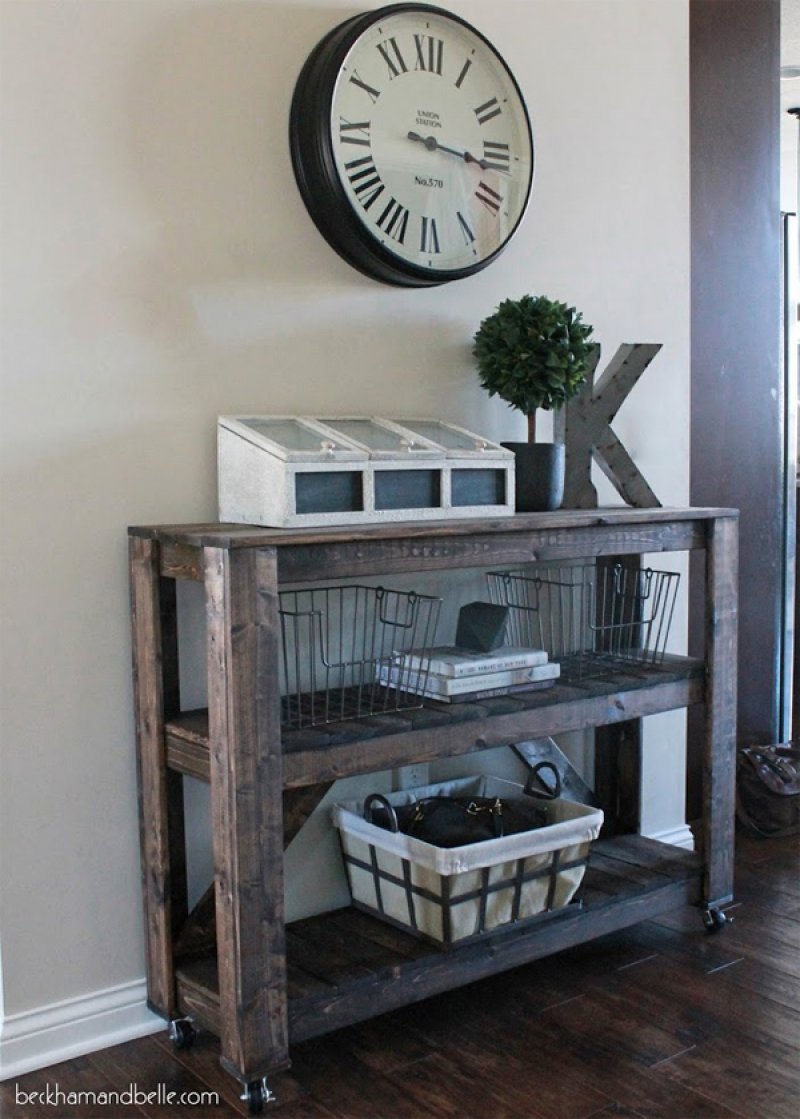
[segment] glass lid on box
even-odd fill
[[[459,451],[479,451],[489,449],[495,450],[497,446],[487,439],[455,426],[433,419],[397,419],[396,423],[424,438],[448,450]]]
[[[218,425],[220,432],[227,431],[261,448],[278,460],[289,462],[341,462],[364,461],[369,457],[366,450],[309,417],[255,415],[219,416]]]
[[[418,457],[441,457],[441,451],[429,445],[425,438],[414,437],[414,433],[396,429],[375,418],[361,417],[333,418],[321,417],[320,422],[330,429],[368,449],[372,454],[403,455],[412,454]]]
[[[270,417],[252,417],[239,421],[246,427],[290,451],[320,451],[322,442],[333,443],[331,450],[352,450],[350,443],[339,442],[294,418]]]

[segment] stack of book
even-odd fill
[[[412,650],[397,663],[380,668],[380,682],[388,686],[448,703],[473,701],[551,686],[560,674],[560,664],[549,661],[547,653],[543,650],[521,647],[501,647],[489,653],[474,653],[457,647],[441,646],[417,654]]]

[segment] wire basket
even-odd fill
[[[561,680],[602,676],[632,665],[655,666],[663,662],[673,617],[680,577],[679,573],[613,564],[592,563],[487,573],[492,601],[509,607],[508,644],[544,648],[552,659],[561,662]]]
[[[407,653],[425,656],[434,642],[441,600],[432,596],[361,585],[280,591],[281,651],[281,705],[283,726],[295,729],[422,706],[422,697],[381,683],[407,671]]]
[[[496,930],[509,929],[566,909],[580,886],[590,856],[591,842],[597,838],[604,818],[601,810],[560,797],[544,802],[545,826],[456,848],[441,848],[404,833],[388,831],[364,819],[362,801],[351,801],[333,806],[333,820],[338,829],[353,905],[420,938],[448,947],[471,942]],[[391,804],[404,806],[430,795],[499,796],[514,801],[526,801],[521,785],[485,775],[457,779],[440,784],[389,794]]]

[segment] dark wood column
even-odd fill
[[[779,188],[779,132],[780,0],[690,0],[692,316],[691,504],[738,507],[741,514],[738,740],[771,740],[777,733],[780,633],[782,482],[781,262]],[[692,736],[689,788],[698,788],[701,743]],[[698,586],[693,596],[692,625],[695,650],[702,641],[702,615],[694,605],[702,589]],[[690,804],[690,815],[698,816],[699,803]]]

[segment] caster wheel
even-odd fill
[[[175,1048],[181,1050],[189,1049],[193,1044],[196,1036],[196,1032],[190,1020],[185,1018],[171,1021],[169,1025],[169,1038]]]
[[[706,931],[710,934],[715,933],[722,929],[727,921],[725,913],[719,909],[711,907],[703,912],[703,921]]]
[[[265,1103],[271,1102],[275,1100],[275,1096],[268,1087],[266,1078],[262,1078],[261,1080],[250,1082],[241,1097],[248,1105],[248,1109],[251,1114],[261,1114]]]

